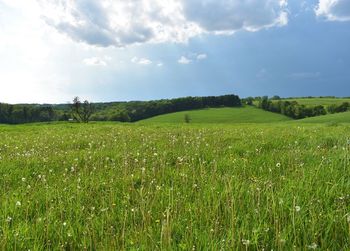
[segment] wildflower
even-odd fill
[[[66,226],[68,224],[65,222],[63,222],[63,226]]]
[[[27,179],[23,177],[21,180],[23,181],[21,182],[25,182],[26,180]]]
[[[310,249],[316,249],[317,248],[317,244],[315,243],[311,243],[313,244],[306,246]]]
[[[250,245],[250,240],[248,240],[242,239],[242,244],[246,246]]]
[[[281,167],[281,163],[277,163],[276,166],[277,168]]]
[[[13,217],[8,216],[6,220],[6,222],[10,223],[13,219],[11,218]]]
[[[17,207],[20,207],[21,206],[21,202],[19,201],[17,201],[16,204]]]
[[[295,211],[298,212],[302,209],[301,208],[300,206],[295,206]]]

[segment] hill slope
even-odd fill
[[[296,98],[294,99],[282,99],[282,101],[295,101],[302,105],[311,106],[321,105],[328,106],[334,104],[340,105],[341,104],[345,102],[350,102],[350,99],[348,98]]]
[[[148,119],[140,121],[139,123],[185,123],[184,119],[186,114],[188,114],[191,120],[191,123],[264,123],[286,121],[292,120],[285,116],[279,114],[268,112],[254,107],[246,106],[248,107],[236,108],[216,108],[197,110],[187,111],[167,114],[158,116]]]
[[[338,123],[350,123],[350,112],[342,112],[344,113],[339,113],[326,115],[322,116],[313,117],[300,120],[298,120],[298,122],[309,123],[333,123],[331,122]]]

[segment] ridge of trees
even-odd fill
[[[261,98],[260,98],[257,106],[262,109],[268,111],[285,115],[294,119],[303,119],[303,118],[319,116],[328,114],[327,112],[332,114],[335,113],[345,112],[349,110],[350,106],[349,102],[344,102],[341,104],[335,104],[331,105],[326,108],[326,107],[322,105],[308,106],[299,104],[297,101],[290,101],[282,100],[276,96],[270,99],[266,96]],[[247,98],[243,101],[247,104],[253,105],[254,98]]]

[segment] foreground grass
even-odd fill
[[[333,127],[317,125],[260,125],[212,126],[208,125],[158,126],[147,127],[135,125],[95,124],[86,125],[63,124],[55,125],[0,126],[0,250],[79,250],[83,249],[122,250],[282,250],[350,250],[350,193],[349,148],[350,126]]]
[[[291,119],[283,115],[262,110],[255,107],[249,106],[238,108],[214,108],[198,110],[186,111],[167,114],[158,116],[138,122],[142,124],[157,123],[184,123],[185,115],[188,115],[192,123],[204,123],[208,124],[227,123],[265,123],[287,121]]]

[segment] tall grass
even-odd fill
[[[208,125],[154,126],[99,124],[82,125],[63,124],[53,125],[1,126],[0,134],[0,250],[195,250],[350,250],[350,194],[349,149],[350,127],[342,126],[333,127],[316,125],[268,125],[212,126]]]

